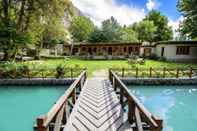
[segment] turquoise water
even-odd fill
[[[158,116],[159,116],[164,119],[164,131],[197,131],[197,86],[133,86],[129,86],[130,91],[134,93],[149,110],[150,111]]]
[[[65,92],[66,88],[67,87],[43,87],[39,86],[29,87],[31,86],[25,87],[13,87],[15,86],[3,87],[1,85],[0,90],[0,131],[33,131],[33,126],[37,117],[42,114],[46,114],[61,95]]]

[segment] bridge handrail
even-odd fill
[[[77,97],[76,98],[77,94],[77,86],[79,86],[79,91],[81,91],[81,89],[83,86],[87,78],[87,71],[83,71],[79,76],[67,90],[53,106],[49,112],[45,115],[42,115],[37,118],[37,125],[35,127],[36,130],[39,131],[47,131],[47,130],[49,127],[50,123],[56,119],[55,117],[57,116],[60,111],[64,106],[65,104],[65,111],[66,109],[66,105],[68,101],[69,103],[69,99],[71,96],[72,100],[72,104],[74,105],[76,101]],[[65,121],[67,121],[66,119]]]
[[[159,119],[152,115],[138,99],[130,92],[126,86],[115,73],[111,70],[109,70],[109,79],[111,82],[116,92],[117,88],[121,89],[120,90],[120,101],[123,106],[125,106],[126,103],[128,106],[128,119],[130,123],[132,123],[134,122],[134,118],[136,113],[136,111],[140,111],[140,114],[142,118],[143,116],[143,120],[147,122],[150,126],[151,131],[161,131],[162,129],[162,120]],[[137,125],[142,125],[141,123],[137,123]],[[124,101],[124,99],[125,98],[128,100]],[[136,117],[135,119],[137,119]]]
[[[135,67],[137,68],[112,68],[110,69],[114,71],[119,73],[117,74],[122,77],[127,77],[128,74],[128,77],[134,77],[138,78],[142,77],[157,78],[188,78],[192,79],[193,78],[197,75],[197,68],[192,67],[178,68],[165,68],[167,67],[159,68],[152,68],[154,67],[146,68],[141,68]],[[146,74],[143,74],[144,73]],[[144,75],[146,76],[143,76]]]

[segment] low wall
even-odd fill
[[[25,79],[0,79],[0,86],[5,85],[23,86],[24,85],[36,85],[34,86],[39,85],[71,85],[74,81],[76,79],[63,79],[47,78],[39,78],[29,79],[23,78]]]
[[[164,78],[166,79],[162,78],[161,79],[159,78],[136,78],[138,79],[134,78],[123,78],[121,79],[125,84],[130,85],[197,85],[197,79],[192,79],[184,78],[180,79],[179,77],[179,79],[173,78]]]

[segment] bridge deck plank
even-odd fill
[[[94,79],[89,79],[83,88],[78,100],[77,101],[66,125],[65,126],[64,131],[76,131],[74,130],[81,131],[116,131],[124,124],[126,120],[123,118],[124,114],[123,110],[115,92],[111,86],[110,82],[101,78],[92,78]]]

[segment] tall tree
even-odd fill
[[[71,23],[70,30],[71,33],[75,41],[79,42],[86,41],[87,41],[90,35],[94,30],[94,25],[92,21],[88,18],[83,16],[78,16],[80,17],[75,17]]]
[[[145,20],[142,21],[138,23],[134,23],[133,28],[137,33],[138,34],[138,38],[141,42],[145,41],[152,42],[154,41],[155,34],[157,30],[157,28],[154,24],[153,21]]]
[[[137,32],[134,31],[132,27],[128,27],[124,26],[121,30],[121,34],[120,39],[121,42],[137,42],[138,41],[138,37]]]
[[[137,37],[137,33],[132,29],[132,27],[123,26],[123,27],[120,25],[114,17],[110,17],[112,18],[106,20],[102,22],[102,26],[103,27],[99,28],[96,27],[93,33],[92,32],[89,38],[89,42],[95,43],[98,42],[134,42],[138,41]]]
[[[168,26],[168,18],[160,13],[159,11],[153,10],[149,12],[147,16],[146,16],[144,20],[154,21],[153,22],[156,27],[157,27],[157,31],[155,33],[155,37],[154,35],[153,41],[156,41],[154,42],[158,41],[171,40],[173,38],[173,34],[172,27]]]
[[[121,27],[120,25],[114,17],[110,17],[112,18],[106,20],[102,22],[102,29],[104,36],[106,36],[107,39],[103,42],[106,42],[119,41],[120,39],[121,34],[120,30],[121,32]]]
[[[105,36],[103,31],[101,30],[103,29],[99,29],[97,26],[92,33],[90,35],[88,41],[92,43],[104,42],[108,41],[108,40],[107,36]]]
[[[56,21],[60,19],[64,16],[64,12],[65,6],[68,2],[68,0],[50,0],[52,1],[44,0],[0,0],[0,42],[1,46],[0,46],[4,52],[4,60],[8,60],[13,57],[14,59],[19,49],[25,45],[35,43],[39,43],[44,38],[42,37],[45,29],[48,22]]]
[[[184,16],[184,20],[180,27],[180,29],[179,29],[181,33],[190,37],[193,39],[197,38],[197,5],[196,7],[197,3],[197,0],[179,0],[177,5],[178,9],[182,14]]]

